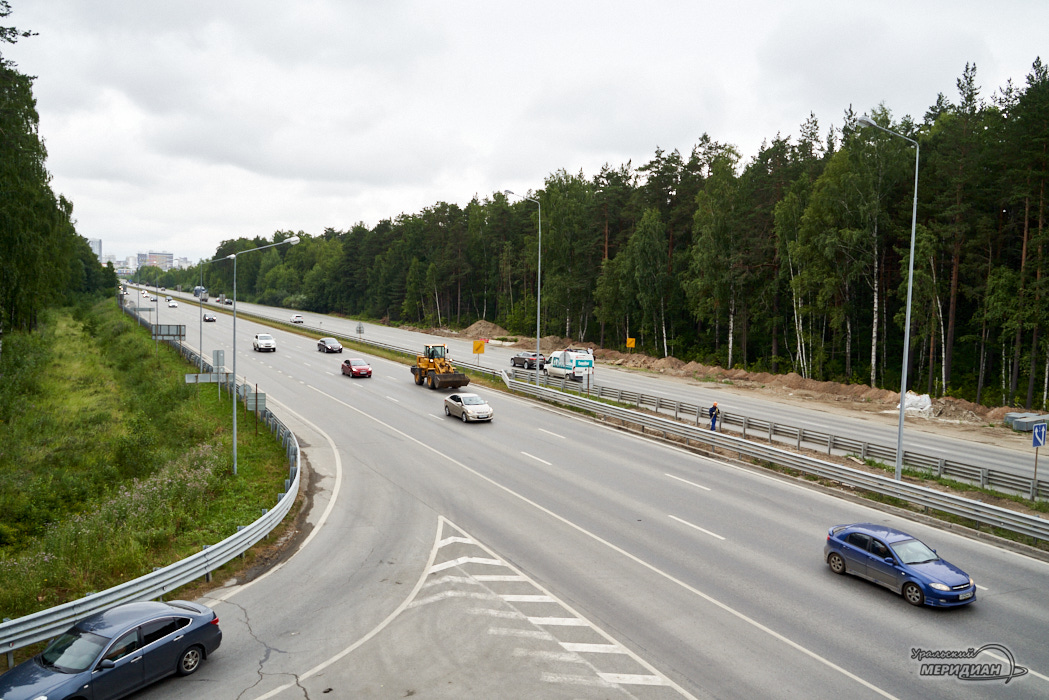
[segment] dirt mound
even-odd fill
[[[479,320],[464,330],[461,335],[473,339],[506,337],[511,335],[507,330],[493,323],[483,320]]]

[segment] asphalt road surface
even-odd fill
[[[223,647],[190,679],[169,679],[147,694],[159,698],[314,698],[399,697],[469,698],[716,698],[799,697],[1043,698],[1049,695],[1049,565],[963,536],[897,517],[772,475],[703,457],[496,391],[480,391],[496,409],[494,422],[465,425],[442,414],[443,395],[414,385],[406,366],[373,357],[374,378],[353,380],[338,373],[343,355],[320,355],[314,340],[276,329],[277,353],[252,353],[250,337],[264,327],[238,320],[238,372],[266,393],[269,404],[297,433],[309,463],[312,531],[293,557],[258,580],[214,591],[209,601],[221,615]],[[828,526],[855,521],[880,522],[912,532],[973,575],[980,588],[976,604],[950,611],[913,608],[897,595],[856,578],[833,576],[821,558]],[[1002,663],[1009,655],[1028,672],[1009,681],[966,681],[923,674],[914,650],[939,653],[982,648],[977,663]],[[204,350],[230,346],[230,318],[204,326]],[[163,309],[160,323],[187,323],[195,336],[197,308]]]

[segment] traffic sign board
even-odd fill
[[[1038,448],[1045,446],[1046,440],[1046,431],[1047,423],[1038,423],[1033,426],[1033,447]]]

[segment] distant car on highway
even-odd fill
[[[344,361],[341,366],[341,370],[343,374],[351,377],[365,377],[370,378],[372,375],[372,369],[366,361],[360,358],[351,358]]]
[[[511,365],[515,367],[519,366],[526,369],[535,369],[536,365],[536,357],[537,353],[534,351],[526,351],[518,353],[511,358]],[[539,353],[539,368],[542,369],[545,364],[545,356]]]
[[[938,556],[935,550],[908,534],[886,526],[868,523],[839,525],[829,529],[824,550],[824,557],[833,573],[856,575],[888,588],[902,595],[907,602],[917,606],[951,607],[969,604],[976,600],[976,587],[971,576]]]
[[[215,612],[209,607],[195,603],[179,600],[168,602],[138,602],[125,604],[88,616],[51,641],[43,651],[0,676],[0,698],[15,700],[21,698],[37,700],[45,699],[86,698],[105,700],[120,698],[170,675],[188,676],[196,671],[204,660],[220,646],[222,635]]]
[[[290,319],[291,323],[298,324],[304,324],[304,317],[299,314],[293,314]]]
[[[173,300],[169,300],[168,303],[168,307],[172,308],[176,308],[179,306],[178,305],[177,301]]]
[[[343,347],[337,339],[329,337],[319,339],[317,343],[318,351],[329,353],[340,353],[343,351]]]
[[[202,318],[203,322],[215,322],[216,320],[216,316],[205,313]]]
[[[457,393],[444,398],[444,410],[446,415],[460,418],[462,422],[481,421],[490,421],[493,417],[494,411],[486,401],[475,393]]]
[[[276,344],[275,339],[271,334],[261,333],[255,335],[253,339],[253,351],[276,351]]]

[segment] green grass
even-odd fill
[[[14,618],[116,585],[188,556],[236,532],[237,525],[247,525],[274,504],[288,472],[284,450],[265,429],[238,431],[238,476],[232,476],[230,397],[221,395],[214,385],[185,385],[184,374],[194,371],[171,347],[151,341],[146,330],[121,315],[109,300],[95,306],[49,312],[36,335],[5,334],[0,364],[4,388],[0,390],[0,616]],[[253,425],[253,414],[241,412],[241,425]]]

